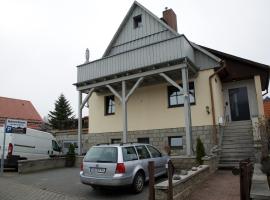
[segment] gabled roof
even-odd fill
[[[9,118],[26,120],[43,121],[39,114],[35,108],[30,101],[17,99],[10,98],[4,97],[0,97],[0,118]]]
[[[114,43],[117,39],[126,23],[129,19],[130,18],[133,11],[137,6],[144,10],[145,12],[151,16],[159,23],[165,28],[170,31],[170,32],[176,36],[179,36],[179,34],[173,29],[169,26],[163,21],[160,19],[154,14],[146,8],[136,1],[134,1],[134,2],[127,13],[120,25],[113,37],[105,51],[102,57],[106,57],[110,51]]]

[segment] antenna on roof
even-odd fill
[[[86,59],[85,63],[89,63],[90,53],[88,47],[85,52],[85,59]]]

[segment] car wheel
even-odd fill
[[[137,172],[137,173],[134,178],[133,182],[132,187],[134,193],[139,193],[143,191],[145,177],[144,176],[141,172]]]
[[[93,190],[97,190],[101,188],[95,185],[93,185],[91,186]]]

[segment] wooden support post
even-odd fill
[[[155,191],[154,187],[155,181],[154,172],[155,174],[154,169],[154,161],[149,161],[148,164],[149,180],[149,198],[147,199],[151,200],[155,200]]]
[[[78,155],[82,155],[82,144],[81,146],[82,142],[81,136],[82,132],[82,111],[81,107],[82,103],[82,92],[80,91],[78,91]]]
[[[172,181],[173,173],[173,169],[172,162],[168,162],[168,193],[167,200],[173,200],[173,186]]]

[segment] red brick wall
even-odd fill
[[[265,101],[263,102],[264,106],[264,109],[265,117],[270,118],[270,101]]]

